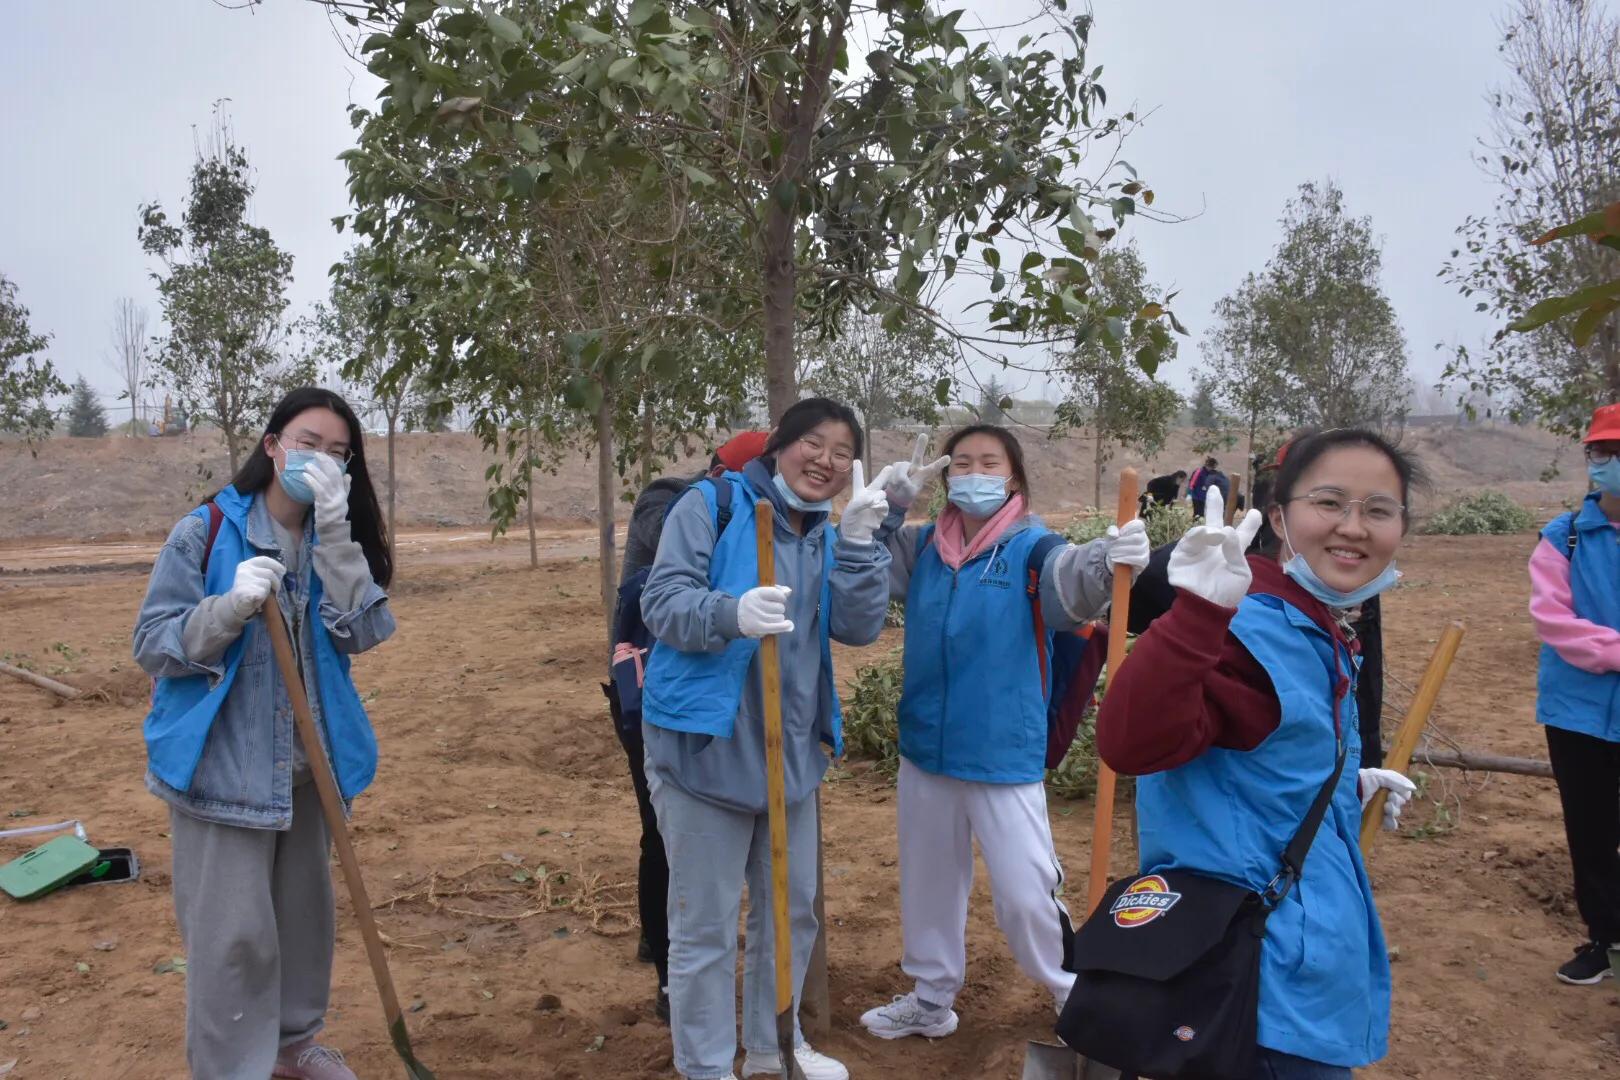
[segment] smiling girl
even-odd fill
[[[1304,434],[1288,447],[1266,515],[1281,544],[1276,555],[1244,555],[1262,520],[1252,509],[1238,527],[1224,526],[1218,493],[1210,494],[1207,522],[1190,530],[1172,553],[1168,575],[1178,594],[1173,607],[1138,639],[1130,661],[1109,686],[1097,722],[1098,753],[1118,772],[1139,776],[1140,873],[1190,869],[1262,892],[1281,868],[1280,856],[1343,753],[1346,763],[1297,887],[1287,892],[1267,921],[1261,963],[1256,1080],[1348,1080],[1351,1070],[1386,1054],[1391,982],[1383,934],[1357,844],[1362,805],[1380,788],[1389,791],[1384,824],[1393,828],[1414,787],[1404,776],[1384,769],[1360,769],[1353,684],[1357,661],[1349,628],[1359,604],[1396,584],[1395,554],[1408,526],[1407,498],[1418,468],[1411,458],[1375,433],[1354,428]]]

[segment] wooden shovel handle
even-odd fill
[[[1115,772],[1099,756],[1087,905],[1088,915],[1096,910],[1107,888],[1116,783]],[[1108,683],[1111,687],[1126,658],[1127,633],[1130,595],[1133,579],[1132,567],[1117,565],[1114,571],[1113,593],[1109,619],[1108,645],[1106,662]],[[1121,528],[1137,515],[1139,476],[1135,468],[1121,469],[1116,517],[1117,523]]]

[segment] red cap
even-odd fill
[[[1598,408],[1594,411],[1589,430],[1583,441],[1587,443],[1610,441],[1620,441],[1620,404],[1610,404]]]
[[[741,470],[748,462],[760,456],[764,451],[770,433],[763,431],[745,431],[734,436],[716,450],[716,456],[727,469],[733,471]]]

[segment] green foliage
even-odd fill
[[[138,237],[146,253],[162,261],[163,269],[154,274],[168,331],[152,361],[165,382],[174,388],[187,417],[219,426],[226,439],[233,474],[237,468],[249,436],[283,392],[306,373],[283,363],[280,353],[293,258],[278,247],[265,228],[251,224],[247,214],[254,188],[246,152],[236,145],[223,120],[218,118],[211,138],[199,148],[191,173],[188,202],[177,225],[156,202],[142,207]]]
[[[67,411],[68,435],[75,437],[99,437],[105,435],[108,429],[106,413],[95,392],[84,376],[80,375],[73,386],[71,401]]]
[[[1190,405],[1191,414],[1190,419],[1194,426],[1207,429],[1213,429],[1221,423],[1220,413],[1216,404],[1212,388],[1213,380],[1205,373],[1196,378],[1196,390]]]
[[[1047,789],[1052,795],[1067,799],[1089,798],[1095,793],[1098,768],[1098,758],[1095,745],[1095,731],[1096,709],[1094,705],[1086,714],[1067,753],[1056,769],[1048,770],[1046,776]]]
[[[895,649],[887,658],[876,664],[859,668],[850,689],[842,698],[846,756],[872,761],[879,773],[892,779],[898,773],[899,763],[898,733],[898,709],[903,683],[903,669],[900,649]]]
[[[30,440],[49,436],[55,415],[46,402],[47,396],[66,392],[68,388],[57,376],[51,361],[38,357],[48,346],[49,336],[32,331],[27,309],[17,301],[17,286],[0,273],[0,432],[21,432]]]
[[[1578,438],[1595,407],[1620,399],[1620,221],[1601,219],[1620,193],[1620,22],[1611,6],[1550,0],[1520,0],[1501,25],[1506,81],[1489,94],[1491,118],[1476,161],[1498,191],[1491,212],[1468,217],[1456,231],[1459,241],[1441,275],[1503,326],[1481,349],[1458,347],[1444,374],[1471,394],[1484,393],[1506,400],[1508,418],[1517,423],[1535,422],[1557,433]],[[1589,239],[1561,245],[1546,242],[1579,234]]]
[[[873,432],[901,420],[937,424],[940,406],[935,391],[942,379],[946,384],[956,351],[932,323],[919,318],[905,320],[891,330],[876,316],[850,310],[838,324],[836,337],[810,338],[800,343],[801,361],[808,374],[800,381],[807,390],[839,400],[856,408],[863,422],[869,456]]]
[[[1455,500],[1426,520],[1420,530],[1424,534],[1457,535],[1511,534],[1526,532],[1535,526],[1533,514],[1500,492],[1487,490]]]
[[[1144,516],[1151,545],[1154,549],[1178,541],[1195,522],[1189,505],[1183,502],[1167,505],[1150,503]],[[1081,544],[1105,536],[1109,527],[1115,524],[1113,515],[1092,508],[1084,513],[1063,530],[1064,537],[1071,543]]]

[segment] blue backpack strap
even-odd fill
[[[723,476],[718,478],[710,477],[701,478],[692,484],[701,494],[709,511],[711,521],[715,528],[717,538],[725,531],[733,516],[732,506],[734,495],[733,483]],[[671,500],[671,507],[679,500]]]

